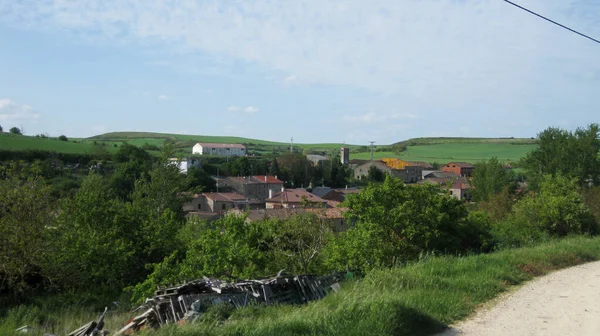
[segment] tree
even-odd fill
[[[570,234],[598,234],[598,224],[593,215],[585,205],[582,197],[579,192],[577,178],[566,177],[560,174],[555,176],[547,175],[543,176],[538,191],[523,198],[515,205],[512,215],[494,226],[494,234],[502,246],[522,246],[549,237],[563,237]]]
[[[277,159],[274,159],[269,167],[269,174],[275,176],[280,176],[281,174],[281,173]]]
[[[543,175],[549,174],[555,176],[559,174],[565,176],[571,176],[577,178],[579,185],[600,185],[600,157],[598,156],[600,149],[600,141],[599,137],[600,127],[598,124],[591,124],[586,128],[579,128],[574,132],[567,131],[557,128],[549,128],[545,130],[538,135],[539,141],[539,147],[528,154],[523,160],[523,165],[535,178],[530,179],[534,184],[541,179]]]
[[[65,135],[60,135],[58,138],[58,140],[62,141],[66,141],[64,142],[68,141],[68,139]]]
[[[333,259],[338,266],[347,265],[353,267],[367,268],[379,266],[392,266],[414,258],[423,251],[461,251],[480,248],[481,243],[468,233],[472,231],[467,220],[468,213],[462,202],[441,193],[439,187],[427,184],[407,187],[401,180],[388,175],[382,184],[371,184],[359,194],[349,195],[344,204],[348,209],[346,213],[347,221],[357,223],[333,244],[337,246]]]
[[[200,168],[194,167],[193,166],[188,169],[186,177],[187,185],[187,191],[195,193],[216,191],[216,182],[207,172]]]
[[[287,271],[298,273],[305,273],[314,272],[319,269],[319,265],[314,266],[316,262],[320,257],[327,243],[332,238],[332,231],[328,223],[314,214],[308,213],[306,214],[300,214],[284,220],[274,220],[266,223],[270,228],[270,233],[271,241],[270,246],[275,258],[279,260],[278,264],[282,265]]]
[[[18,135],[22,135],[21,131],[20,129],[16,127],[11,127],[13,128],[10,128],[9,132],[12,134]]]
[[[0,291],[8,290],[14,293],[23,292],[40,283],[45,275],[44,264],[44,257],[48,252],[48,233],[53,227],[52,219],[54,208],[50,193],[50,189],[39,175],[28,173],[24,176],[11,166],[8,170],[8,179],[0,179]]]
[[[489,160],[480,162],[476,164],[473,176],[473,184],[474,188],[473,195],[475,201],[487,201],[491,196],[500,192],[505,188],[509,188],[509,192],[514,190],[514,185],[510,185],[511,179],[510,175],[499,161],[494,157]]]
[[[0,133],[4,132],[3,131],[3,129],[1,125],[0,126]]]
[[[381,170],[375,166],[371,166],[368,171],[368,173],[367,178],[369,182],[381,182],[385,180],[385,178],[386,174]]]

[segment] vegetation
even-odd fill
[[[554,270],[600,259],[600,239],[579,237],[545,244],[532,248],[501,251],[493,254],[462,257],[426,257],[408,266],[377,270],[369,273],[361,281],[346,283],[340,292],[303,307],[271,307],[262,309],[250,308],[235,311],[225,324],[213,321],[208,321],[181,327],[163,328],[157,335],[389,335],[431,335],[443,330],[449,325],[472,314],[479,305],[489,300],[513,286]]]
[[[580,185],[600,185],[600,159],[599,155],[600,147],[600,125],[596,124],[592,124],[585,128],[579,128],[574,132],[564,130],[556,128],[548,128],[539,134],[539,148],[532,151],[523,159],[524,166],[529,172],[534,182],[545,174],[569,176],[575,177]]]
[[[21,131],[20,129],[16,127],[12,127],[9,131],[11,134],[18,135],[22,135]]]
[[[359,282],[346,284],[343,292],[306,307],[249,308],[233,312],[216,307],[197,324],[180,330],[166,328],[159,333],[218,334],[419,334],[436,331],[468,313],[507,287],[549,270],[600,257],[600,240],[567,236],[593,236],[599,233],[597,171],[581,165],[595,166],[599,150],[592,136],[594,125],[572,133],[550,129],[540,134],[541,144],[523,161],[532,182],[530,189],[513,192],[514,177],[504,171],[501,158],[478,163],[474,182],[479,190],[477,204],[466,204],[433,185],[404,185],[400,180],[370,171],[371,183],[358,194],[350,194],[344,203],[347,229],[338,234],[317,215],[302,215],[286,220],[276,219],[248,222],[244,216],[227,216],[210,223],[194,218],[186,220],[182,208],[188,194],[215,188],[211,174],[246,175],[275,173],[290,186],[326,185],[343,187],[352,176],[335,155],[315,166],[298,152],[238,158],[203,158],[203,170],[191,169],[185,176],[169,160],[177,150],[173,142],[165,142],[160,153],[151,153],[132,143],[118,143],[118,147],[94,145],[103,150],[97,154],[60,154],[73,163],[62,160],[56,152],[0,151],[0,295],[0,333],[18,322],[61,327],[70,323],[58,322],[56,314],[41,314],[42,298],[63,302],[65,295],[99,296],[136,304],[160,285],[203,276],[245,278],[274,274],[280,270],[321,274],[349,269],[367,275]],[[562,147],[587,151],[568,165],[545,161],[554,159],[549,153]],[[3,140],[21,138],[78,146],[83,143],[2,134]],[[416,148],[459,145],[452,143],[423,146],[408,143],[401,156]],[[541,171],[532,168],[540,164],[558,168]],[[472,146],[503,146],[508,144],[476,144]],[[71,312],[78,318],[88,315]],[[552,144],[553,137],[562,145]],[[97,307],[100,300],[88,305]]]

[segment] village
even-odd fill
[[[212,176],[216,180],[217,192],[187,193],[189,198],[183,208],[186,217],[197,217],[211,222],[227,215],[246,216],[246,222],[265,220],[271,218],[285,219],[298,214],[311,213],[328,222],[337,231],[344,231],[348,226],[344,218],[345,208],[341,205],[348,194],[360,193],[360,187],[347,185],[343,188],[310,185],[306,188],[286,188],[283,181],[274,175],[230,176],[226,177]],[[436,171],[430,163],[407,161],[396,158],[383,158],[379,160],[350,160],[350,148],[341,146],[339,154],[340,163],[350,169],[356,180],[364,179],[375,171],[383,176],[387,174],[400,179],[407,185],[430,184],[436,185],[453,197],[467,202],[471,201],[473,188],[470,179],[473,175],[474,165],[464,162],[449,162]],[[248,155],[246,146],[241,144],[196,143],[191,151],[194,157],[182,158],[172,158],[171,162],[177,165],[183,174],[191,167],[202,168],[202,156],[242,157]],[[329,158],[325,156],[308,154],[307,159],[314,165]]]

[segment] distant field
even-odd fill
[[[93,153],[99,149],[92,143],[78,143],[71,141],[66,142],[53,139],[46,139],[27,136],[22,136],[6,134],[0,134],[0,150],[7,150],[19,151],[24,150],[37,150],[54,151],[60,153],[74,153],[78,154],[89,153]],[[108,145],[105,149],[110,152],[114,149]]]
[[[126,142],[133,145],[140,146],[147,144],[162,147],[166,141],[172,141],[178,155],[191,154],[192,147],[196,142],[241,143],[247,145],[250,152],[259,154],[280,153],[286,152],[289,148],[289,143],[268,141],[238,137],[189,135],[135,132],[114,132],[83,139],[72,138],[69,142],[65,142],[53,139],[45,139],[28,136],[19,136],[4,134],[0,134],[0,149],[9,150],[25,150],[30,149],[54,151],[61,153],[96,153],[100,151],[114,152],[122,144]],[[416,138],[397,143],[407,145],[407,150],[398,155],[390,151],[374,153],[374,158],[396,157],[408,160],[444,163],[450,161],[458,161],[475,162],[495,157],[504,162],[517,161],[527,153],[536,147],[534,139],[500,139],[478,138]],[[319,144],[294,144],[295,147],[330,154],[337,153],[342,146],[350,147],[351,159],[370,159],[370,152],[357,153],[358,149],[364,146],[334,143],[323,143]],[[106,146],[97,146],[102,144]]]
[[[526,144],[520,145],[504,143],[449,143],[445,144],[438,144],[414,146],[408,146],[406,151],[397,155],[392,152],[374,152],[374,158],[379,159],[385,157],[395,157],[411,161],[419,161],[445,163],[452,161],[461,161],[474,163],[496,157],[503,162],[515,162],[526,155],[530,151],[538,147],[534,144]],[[357,153],[350,156],[354,159],[369,159],[371,153]]]

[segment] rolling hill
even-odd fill
[[[39,150],[54,151],[60,153],[87,153],[92,154],[100,152],[109,153],[115,152],[121,144],[126,143],[138,146],[152,146],[161,147],[168,143],[172,144],[176,151],[181,155],[190,154],[192,146],[197,142],[232,143],[241,143],[246,145],[249,151],[259,154],[282,153],[288,151],[289,143],[269,141],[239,137],[190,135],[141,132],[113,132],[86,138],[70,139],[66,142],[53,139],[47,139],[29,136],[20,136],[8,134],[0,134],[0,150],[20,151],[25,150]],[[450,161],[458,161],[475,162],[495,157],[504,162],[516,162],[528,152],[537,147],[535,139],[513,138],[415,138],[385,146],[376,146],[377,150],[374,154],[374,158],[395,157],[408,160],[444,163]],[[336,153],[341,146],[350,147],[352,159],[369,159],[370,153],[367,146],[353,145],[334,143],[318,143],[314,144],[294,144],[295,148],[329,154]],[[400,152],[398,148],[407,148]]]

